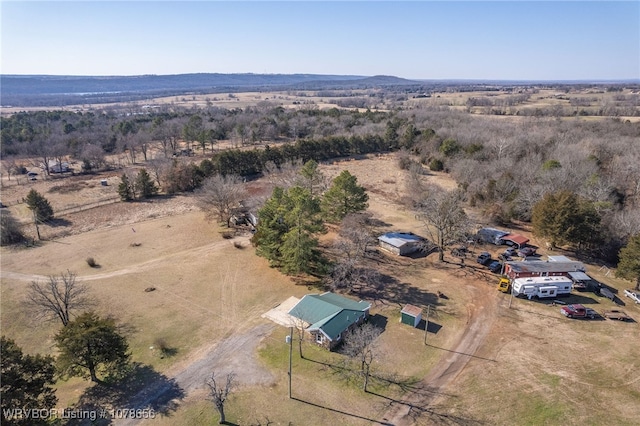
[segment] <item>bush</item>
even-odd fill
[[[98,265],[94,258],[92,257],[88,257],[86,260],[87,264],[91,267],[94,268],[98,266]]]
[[[444,169],[444,165],[442,161],[438,159],[432,159],[429,163],[429,169],[432,171],[441,171]]]
[[[4,210],[0,214],[0,225],[1,245],[8,245],[18,243],[26,240],[22,232],[20,223],[16,219],[12,217],[8,211]]]

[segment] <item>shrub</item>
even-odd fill
[[[94,258],[92,257],[88,257],[86,260],[87,264],[91,267],[94,268],[98,266],[98,265]]]
[[[1,240],[0,244],[4,246],[21,242],[25,240],[25,238],[22,232],[20,223],[13,217],[12,217],[8,211],[4,210],[0,214],[0,232]]]
[[[442,143],[439,148],[440,153],[448,157],[453,156],[459,152],[461,148],[459,144],[455,140],[451,138],[446,138]]]
[[[432,171],[441,171],[444,169],[444,165],[442,161],[438,159],[432,159],[429,163],[429,169]]]

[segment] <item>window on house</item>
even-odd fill
[[[324,339],[324,337],[321,333],[317,333],[319,334],[316,334],[316,342],[319,343],[323,343]]]

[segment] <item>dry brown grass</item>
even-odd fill
[[[32,249],[1,249],[2,272],[1,317],[3,333],[14,339],[29,353],[52,353],[56,325],[33,325],[20,305],[29,279],[72,270],[89,285],[99,303],[98,312],[114,316],[131,327],[129,338],[135,359],[171,377],[225,337],[242,333],[263,322],[260,315],[292,295],[299,297],[315,289],[297,285],[270,267],[250,249],[238,250],[235,246],[249,247],[247,237],[225,240],[216,226],[205,221],[190,197],[175,197],[147,203],[117,203],[67,216],[66,235]],[[395,279],[396,288],[388,287],[386,303],[377,303],[371,312],[387,318],[386,332],[380,338],[381,354],[375,370],[405,378],[422,378],[439,362],[448,358],[470,321],[469,312],[484,309],[483,304],[501,297],[495,321],[488,336],[453,383],[434,403],[437,410],[468,421],[497,424],[583,423],[590,420],[623,424],[639,417],[640,397],[638,323],[569,321],[561,316],[557,309],[539,303],[517,300],[509,311],[506,296],[495,292],[495,277],[470,267],[462,269],[454,263],[441,265],[429,258],[407,259],[384,254],[376,259],[382,272]],[[326,369],[299,366],[304,374],[296,376],[300,397],[321,407],[286,399],[286,365],[277,364],[286,353],[283,328],[278,328],[262,342],[261,358],[275,378],[271,386],[244,386],[229,407],[230,418],[244,424],[269,419],[277,423],[318,424],[369,424],[368,418],[381,422],[390,400],[359,391],[357,384],[344,385]],[[407,230],[425,234],[412,213],[398,204],[404,192],[406,173],[398,169],[393,154],[357,161],[345,161],[321,167],[331,178],[347,168],[370,193],[370,211],[385,224],[380,230]],[[400,302],[441,291],[449,298],[440,300],[431,320],[442,326],[438,333],[429,335],[430,346],[424,346],[424,332],[399,323]],[[212,411],[199,390],[187,397],[173,416],[156,422],[160,424],[196,424]],[[75,401],[88,384],[76,378],[58,385],[61,405]],[[620,290],[628,285],[590,266],[589,273]],[[92,199],[103,195],[100,188],[87,186],[75,195]],[[161,341],[175,351],[175,355],[162,357],[150,347]],[[448,187],[456,186],[445,174],[430,174],[427,178]],[[54,204],[63,206],[69,194],[49,193]],[[640,307],[628,305],[624,309],[640,322]],[[594,297],[597,311],[610,306],[609,301]],[[424,417],[416,423],[432,424],[444,418]],[[86,257],[94,256],[101,268],[89,268]],[[63,235],[56,228],[48,235]]]

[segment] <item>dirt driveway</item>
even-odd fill
[[[412,394],[400,404],[393,405],[386,414],[383,419],[390,424],[401,426],[414,424],[416,419],[433,414],[438,415],[431,409],[443,395],[448,393],[448,389],[459,375],[473,358],[492,328],[496,318],[496,312],[500,300],[495,292],[487,291],[486,285],[476,280],[470,280],[467,289],[471,294],[473,302],[467,305],[466,326],[461,330],[456,338],[457,343],[450,349],[446,348],[440,348],[446,353],[424,379],[416,387],[422,391]]]

